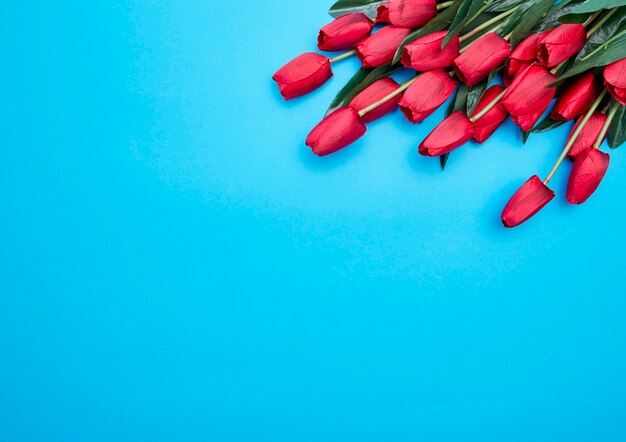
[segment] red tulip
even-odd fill
[[[556,92],[555,88],[550,86],[557,78],[541,66],[536,63],[534,63],[516,76],[514,80],[508,88],[502,102],[507,111],[511,114],[512,118],[523,130],[527,131],[531,129],[548,107]]]
[[[509,56],[505,64],[504,73],[504,81],[505,85],[509,85],[518,73],[533,63],[537,56],[540,34],[532,34],[515,47]]]
[[[500,102],[483,116],[474,123],[474,134],[473,138],[477,143],[482,143],[488,139],[506,119],[509,114],[502,104],[502,102]],[[474,112],[476,115],[495,99],[504,89],[504,87],[500,85],[494,85],[485,91]]]
[[[442,31],[423,36],[405,46],[401,59],[404,66],[408,68],[412,68],[418,71],[425,71],[452,66],[452,62],[459,56],[459,37],[456,36],[442,49],[441,45],[448,31]]]
[[[606,174],[610,161],[610,155],[593,148],[584,151],[576,156],[569,178],[566,195],[567,201],[572,204],[582,204],[593,194]]]
[[[456,87],[456,82],[451,78],[447,72],[442,69],[438,69],[423,73],[408,87],[399,103],[400,108],[410,122],[417,123],[421,122],[430,115],[446,101],[453,93]]]
[[[626,105],[626,58],[608,65],[604,70],[605,85],[607,89],[616,100],[623,105]]]
[[[458,76],[467,86],[472,86],[487,78],[490,73],[505,61],[510,52],[511,45],[496,33],[492,32],[481,37],[471,44],[466,51],[454,60],[453,65]]]
[[[361,40],[369,36],[373,28],[374,24],[364,13],[352,13],[340,17],[321,28],[318,38],[318,49],[325,51],[338,51],[351,49]]]
[[[568,153],[569,159],[574,159],[579,154],[593,147],[600,135],[607,118],[605,114],[598,112],[594,112],[583,128],[574,142]],[[574,126],[569,136],[570,138],[579,126],[584,117],[580,117]]]
[[[328,58],[319,54],[308,52],[297,57],[278,70],[272,78],[277,82],[282,95],[287,100],[309,93],[319,87],[332,77],[332,72],[330,62]]]
[[[593,73],[589,72],[568,82],[558,98],[550,115],[551,119],[556,120],[569,120],[577,117],[586,112],[597,97],[600,92],[601,87]]]
[[[386,26],[357,44],[356,48],[357,56],[362,62],[363,67],[369,68],[377,67],[393,60],[394,55],[401,44],[411,31],[410,29],[393,26]]]
[[[422,26],[427,23],[437,15],[437,4],[436,0],[393,0],[379,6],[377,12],[377,22],[389,23],[395,26],[413,29]]]
[[[358,112],[377,102],[392,93],[400,87],[392,78],[384,78],[375,82],[366,88],[361,92],[350,102],[349,106]],[[383,104],[377,107],[360,118],[362,123],[368,123],[382,117],[395,109],[401,97],[401,93]]]
[[[587,42],[587,36],[585,28],[582,24],[563,24],[547,33],[542,34],[539,42],[537,58],[542,65],[550,68],[555,66],[568,59],[580,51]]]
[[[359,120],[357,112],[353,109],[349,107],[343,107],[333,112],[324,118],[308,135],[306,141],[306,145],[310,147],[315,154],[322,156],[330,154],[352,143],[364,135],[367,129],[365,125]]]
[[[507,203],[501,215],[501,219],[505,227],[509,228],[517,226],[523,223],[534,215],[554,198],[555,194],[537,175],[532,177],[519,188]]]
[[[473,125],[467,116],[463,111],[453,113],[441,122],[424,140],[419,147],[419,154],[426,156],[441,156],[461,146],[470,140],[474,134]]]

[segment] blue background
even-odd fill
[[[335,65],[336,77],[315,94],[284,104],[270,78],[276,69],[300,52],[314,49],[317,30],[329,19],[325,12],[331,2],[279,0],[251,1],[8,1],[1,14],[2,96],[0,183],[0,441],[622,441],[626,439],[626,286],[624,278],[626,155],[618,149],[600,190],[582,207],[569,206],[563,199],[569,164],[552,181],[558,197],[530,222],[512,231],[499,225],[499,212],[513,191],[532,174],[546,175],[563,144],[570,125],[546,135],[533,136],[525,147],[510,121],[483,147],[469,146],[454,153],[444,174],[436,161],[418,156],[417,145],[441,117],[441,113],[414,127],[397,112],[373,124],[364,139],[334,156],[318,159],[303,145],[304,138],[357,65],[355,59]]]

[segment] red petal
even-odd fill
[[[588,149],[576,156],[569,179],[568,183],[566,199],[570,204],[581,204],[587,200],[595,191],[604,177],[608,168],[610,161],[610,156],[596,149]]]

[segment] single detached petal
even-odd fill
[[[569,178],[566,196],[567,201],[572,204],[582,204],[595,192],[605,175],[609,166],[610,160],[609,154],[604,153],[596,149],[587,149],[576,156]]]
[[[330,23],[321,28],[318,37],[318,49],[325,51],[338,51],[351,49],[361,40],[369,36],[373,28],[374,24],[364,13],[353,13],[344,15],[334,20]]]
[[[518,226],[533,216],[553,199],[555,194],[552,190],[547,187],[539,177],[535,175],[522,185],[515,193],[508,202],[502,212],[501,217],[504,226],[508,228]]]
[[[506,59],[510,52],[511,48],[510,44],[496,33],[492,32],[481,37],[471,44],[467,50],[454,60],[453,65],[457,74],[463,83],[469,86],[475,85],[487,77],[491,72],[502,64]]]
[[[357,56],[361,60],[363,67],[368,68],[378,67],[393,60],[394,55],[401,44],[411,31],[410,29],[393,26],[386,26],[381,29],[357,44],[356,48]]]
[[[379,6],[377,10],[377,22],[389,23],[395,26],[413,29],[424,25],[434,18],[437,13],[437,4],[436,0],[393,0]]]
[[[488,139],[506,119],[509,114],[500,101],[499,103],[478,120],[474,124],[474,134],[473,138],[477,143],[482,143]],[[504,89],[504,87],[500,85],[494,85],[486,90],[476,107],[474,114],[477,114],[493,101]]]
[[[306,145],[310,147],[315,154],[322,156],[330,154],[352,143],[364,135],[367,129],[363,123],[359,120],[357,112],[350,107],[343,107],[326,116],[310,133],[307,137],[306,141]]]
[[[555,94],[556,88],[550,86],[557,78],[544,68],[535,62],[517,75],[514,80],[508,88],[502,102],[503,105],[513,118],[524,130],[528,130],[533,127],[536,122],[546,110]]]
[[[348,105],[358,112],[377,102],[397,90],[401,86],[390,78],[383,78],[373,83],[356,96]],[[367,123],[378,119],[394,110],[403,95],[399,94],[377,107],[360,118],[362,123]]]
[[[463,111],[453,113],[441,122],[424,140],[419,147],[419,154],[426,156],[438,156],[443,155],[461,146],[470,140],[474,134],[473,125],[467,116]]]
[[[277,82],[282,95],[287,100],[309,93],[319,87],[332,77],[332,73],[330,61],[327,57],[316,53],[308,52],[297,57],[278,70],[272,78]]]
[[[444,69],[436,69],[422,74],[408,87],[399,103],[400,108],[410,122],[417,123],[421,122],[430,115],[437,109],[453,94],[456,87],[456,83]]]
[[[587,111],[598,96],[601,90],[601,86],[593,72],[589,72],[567,82],[561,92],[550,115],[551,119],[556,120],[569,120],[578,117]]]
[[[574,142],[568,154],[569,159],[573,159],[582,152],[593,147],[597,140],[607,119],[605,114],[598,112],[594,112],[581,131],[579,135]],[[573,127],[568,139],[572,137],[573,134],[582,122],[583,118],[582,115]]]
[[[605,85],[607,89],[615,99],[623,105],[626,105],[626,58],[608,65],[604,70]]]
[[[441,31],[431,34],[425,35],[406,45],[403,51],[401,60],[405,67],[414,69],[418,71],[425,71],[452,66],[452,62],[459,56],[459,37],[455,36],[444,48],[440,47],[448,31]]]
[[[539,42],[537,58],[542,65],[550,68],[556,66],[579,52],[587,42],[587,36],[585,28],[582,24],[563,24],[547,33],[542,34]]]

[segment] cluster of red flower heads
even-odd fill
[[[454,0],[439,4],[434,0],[392,0],[378,6],[375,21],[360,11],[358,6],[320,29],[317,47],[322,51],[349,51],[332,58],[311,52],[300,55],[278,70],[273,77],[286,100],[312,92],[332,77],[332,64],[353,55],[357,56],[365,70],[397,65],[417,71],[416,76],[400,85],[388,76],[394,69],[386,69],[381,77],[357,90],[351,99],[327,115],[308,135],[306,143],[316,155],[328,155],[351,144],[367,132],[366,124],[382,117],[398,107],[410,122],[419,124],[463,88],[481,92],[474,105],[454,109],[419,145],[419,154],[426,156],[443,156],[471,141],[484,143],[509,116],[527,134],[534,129],[554,101],[552,109],[540,124],[550,128],[571,120],[577,120],[562,154],[546,179],[533,176],[517,191],[505,206],[500,219],[507,228],[517,226],[535,214],[556,196],[547,185],[565,157],[573,160],[566,196],[568,203],[580,204],[587,200],[599,185],[609,167],[609,155],[599,150],[612,125],[625,114],[626,96],[626,59],[610,54],[613,58],[601,56],[621,29],[614,29],[605,42],[591,37],[600,30],[606,36],[605,29],[625,13],[624,8],[599,9],[582,16],[582,22],[562,24],[557,19],[565,14],[557,2],[540,16],[532,8],[546,2],[486,0],[487,6],[453,30],[437,25],[432,32],[419,32],[420,28],[425,29],[449,8],[456,8],[458,14],[466,13],[473,0]],[[592,56],[601,60],[588,69],[570,74],[583,61]],[[373,0],[363,0],[362,10],[367,13]],[[536,19],[529,27],[527,15]],[[615,138],[621,141],[625,138],[618,133]],[[520,37],[520,28],[528,30]],[[499,2],[508,7],[496,7]]]

